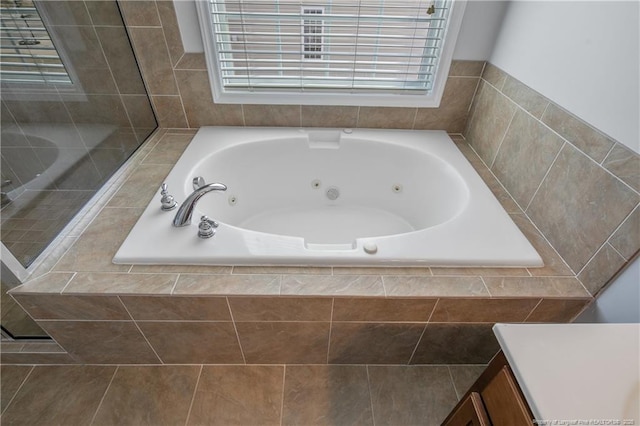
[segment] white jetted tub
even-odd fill
[[[295,265],[500,266],[509,267],[542,266],[541,258],[516,226],[472,167],[444,131],[434,131],[213,127],[202,127],[166,179],[168,191],[180,205],[194,190],[193,179],[201,175],[207,184],[217,182],[225,184],[228,190],[208,192],[196,204],[191,225],[179,227],[171,225],[177,210],[161,211],[160,189],[116,254],[114,263],[158,264]],[[198,224],[203,214],[219,223],[214,236],[207,239],[198,238]]]

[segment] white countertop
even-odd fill
[[[496,324],[493,329],[538,424],[575,424],[640,425],[640,324]],[[552,422],[573,420],[584,421],[579,423]]]

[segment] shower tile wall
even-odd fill
[[[473,106],[465,134],[467,140],[524,211],[591,293],[595,295],[617,271],[634,257],[640,248],[640,155],[598,131],[493,65],[487,63]]]
[[[1,112],[2,136],[2,241],[23,264],[29,264],[49,243],[96,191],[157,126],[147,99],[144,84],[137,71],[137,67],[116,1],[48,1],[38,3],[40,14],[49,18],[47,28],[68,69],[76,76],[73,88],[64,85],[27,88],[3,84]]]
[[[168,128],[196,128],[209,125],[246,126],[299,126],[367,128],[373,127],[407,129],[444,129],[451,133],[461,133],[464,129],[472,99],[476,89],[483,66],[483,61],[455,61],[452,65],[440,108],[388,108],[380,107],[218,104],[213,104],[204,54],[187,53],[183,51],[172,1],[121,1],[126,22],[132,38],[134,48],[149,90],[160,126]]]

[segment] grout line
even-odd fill
[[[191,400],[186,418],[185,422],[185,426],[188,424],[192,409],[195,399],[199,384],[201,376],[202,376],[203,368],[203,364],[200,364],[200,368],[198,376]]]
[[[524,215],[528,220],[535,230],[542,238],[546,243],[553,251],[558,259],[562,260],[561,261],[574,276],[576,275],[572,268],[568,265],[564,258],[562,257],[544,234],[538,227],[526,212],[523,212]],[[563,275],[559,275],[556,277],[563,277]],[[550,276],[555,276],[554,274]]]
[[[225,296],[225,298],[229,312],[236,336],[237,341],[240,349],[243,361],[243,364],[245,365],[247,364],[242,345],[240,340],[239,335],[234,317],[230,305],[229,300],[229,296]]]
[[[570,111],[566,108],[550,100],[549,101],[550,104],[553,103],[555,107],[568,115],[572,120],[576,121],[580,124],[583,124],[590,131],[602,137],[611,141],[614,147],[618,143],[624,146],[626,146],[613,137],[596,127],[592,124],[581,118],[574,113]],[[540,119],[541,123],[557,134],[564,139],[581,152],[588,157],[597,164],[600,164],[589,155],[566,138],[550,127]],[[602,161],[607,158],[605,156]]]
[[[125,304],[122,302],[121,297],[122,296],[118,295],[116,296],[130,317],[133,323],[142,336],[157,358],[159,360],[160,364],[164,365],[165,364],[161,357],[159,355],[149,341],[146,336],[140,328],[136,320],[135,320]]]
[[[162,25],[162,20],[159,11],[157,7],[157,4],[155,0],[152,0],[153,5],[156,12],[156,15],[160,24],[161,27]],[[146,27],[148,25],[139,25],[142,27]]]
[[[333,316],[334,310],[335,298],[332,298],[331,310],[331,314],[329,324],[328,344],[327,349],[326,363],[329,364],[329,358],[331,342],[332,329],[333,325]]]
[[[90,426],[94,423],[98,413],[100,409],[114,379],[120,367],[121,366],[116,366],[116,367],[107,387],[100,401],[100,402],[89,423]]]
[[[419,108],[417,107],[415,107],[414,115],[412,121],[411,130],[415,130],[415,127],[417,119],[418,111],[419,113]]]
[[[142,158],[140,158],[139,164],[136,165],[135,170],[133,170],[131,174],[127,176],[125,180],[123,181],[121,186],[124,186],[129,180],[133,175],[133,174],[139,170],[140,166],[147,164],[145,160],[152,154],[156,147],[158,147],[163,141],[163,140],[167,134],[165,131],[158,139],[157,142],[153,144],[153,145],[148,151]]]
[[[79,272],[72,272],[72,276],[71,277],[60,291],[58,294],[62,295],[78,273]]]
[[[600,252],[608,243],[608,237],[602,244],[598,246],[596,250],[594,252],[585,263],[579,271],[577,271],[575,275],[578,280],[581,281],[578,277],[587,267],[589,264]]]
[[[386,289],[384,275],[380,275],[381,282],[383,291],[384,292],[384,296],[385,298],[389,297]]]
[[[596,296],[598,292],[604,288],[604,285],[599,289],[596,292],[596,294],[592,294],[591,291],[589,291],[581,280],[576,276],[575,278],[580,284],[586,292],[591,298],[595,299]],[[609,280],[611,279],[610,277]],[[605,285],[607,284],[606,282]]]
[[[542,120],[543,120],[543,117],[545,117],[547,110],[548,110],[550,105],[551,105],[552,101],[545,97],[547,100],[548,101],[543,111],[538,120],[539,121],[544,124]]]
[[[371,410],[372,422],[374,426],[376,425],[375,420],[373,397],[372,391],[370,374],[369,369],[369,365],[365,365],[365,369],[367,374],[367,381],[369,393],[370,404]]]
[[[427,320],[419,321],[409,321],[405,320],[389,321],[372,320],[366,321],[340,320],[342,321],[334,321],[338,323],[361,324],[378,324],[382,323],[387,324],[425,324]],[[165,320],[149,319],[147,320],[136,320],[140,323],[229,323],[232,321],[226,320]],[[330,321],[304,320],[271,320],[266,322],[270,323],[291,324],[317,324],[330,323]],[[130,322],[130,320],[79,320],[57,319],[48,319],[45,321],[54,322]],[[262,323],[266,321],[250,320],[240,320],[236,323]],[[514,296],[505,296],[501,298],[511,298]],[[473,296],[462,296],[465,297],[475,297]],[[560,279],[564,277],[556,277]],[[241,294],[239,297],[244,297]]]
[[[629,261],[631,259],[628,259],[619,252],[613,245],[608,242],[614,234],[619,231],[619,230],[630,218],[636,211],[636,210],[640,210],[640,201],[629,213],[628,215],[624,217],[618,225],[609,235],[604,243],[598,248],[598,252],[607,242],[625,261]],[[591,257],[589,261],[592,259]]]
[[[467,113],[470,113],[474,104],[477,94],[479,90],[482,79],[481,77],[477,77],[478,81],[474,90],[474,92],[471,98],[467,111]],[[469,123],[465,123],[465,129],[467,127],[466,125]],[[469,120],[469,118],[471,117],[467,116]]]
[[[284,403],[285,391],[286,375],[286,371],[287,365],[285,364],[283,365],[282,386],[282,395],[281,399],[280,416],[280,420],[279,424],[282,425],[283,421],[284,411]]]
[[[242,127],[246,127],[246,120],[245,115],[244,104],[240,104],[241,115],[242,119]]]
[[[175,291],[180,277],[181,275],[181,273],[178,273],[176,276],[176,278],[173,286],[169,294],[170,295],[175,295]]]
[[[411,365],[411,363],[415,355],[424,335],[429,324],[428,320],[424,325],[424,327],[419,338],[416,343],[411,355],[407,363],[409,365]],[[434,308],[429,318],[430,321],[431,316],[435,310],[435,306],[434,304]],[[435,303],[437,304],[440,299]]]
[[[214,324],[218,324],[231,323],[231,320],[195,320],[191,319],[173,320],[175,319],[168,320],[148,319],[143,320],[137,320],[138,323],[173,323],[175,324],[186,323],[190,324],[195,323]],[[122,322],[126,322],[122,320],[83,320],[85,321],[106,322],[104,321]],[[320,322],[318,321],[269,321],[272,322],[303,322],[307,323],[314,322]],[[254,323],[259,321],[238,321],[242,323],[249,322]],[[49,320],[52,321],[69,321],[67,320]]]
[[[409,359],[408,364],[410,365],[415,355],[424,335],[426,332],[428,326],[431,321],[431,319],[436,310],[437,306],[441,300],[442,299],[438,298],[435,303],[429,316],[425,324],[422,332],[415,346]]]
[[[180,100],[181,109],[184,117],[187,128],[191,129],[193,128],[190,122],[189,117],[186,111],[184,104],[183,95],[181,90],[180,85],[176,76],[176,71],[183,71],[181,70],[176,70],[172,64],[171,68],[174,81],[177,91],[177,95]],[[153,94],[149,91],[148,91],[152,100],[153,104]],[[156,114],[156,118],[158,118],[158,114]],[[244,121],[244,113],[243,115],[243,123]],[[162,123],[158,123],[159,127]],[[164,34],[164,27],[163,29],[163,36]],[[167,54],[168,52],[168,45],[167,47]],[[166,37],[165,39],[165,45],[166,43]],[[170,96],[175,96],[174,94]],[[171,63],[171,58],[170,61]]]
[[[450,365],[446,365],[447,368],[449,372],[449,376],[455,393],[458,401],[460,401],[461,396],[455,384],[455,382],[453,378],[453,374],[451,370]]]
[[[493,297],[493,296],[489,290],[488,286],[487,286],[483,276],[479,276],[479,277],[482,282],[485,289],[489,295],[489,297]]]
[[[492,160],[489,169],[492,169],[495,164],[497,158],[499,154],[501,148],[512,125],[516,115],[517,115],[518,111],[519,110],[515,109],[509,121],[509,123],[506,127],[501,139],[496,150]]]
[[[186,123],[188,129],[193,129],[190,124],[184,103],[180,87],[179,86],[177,79],[176,78],[176,82],[178,93],[177,97],[180,101],[180,105],[183,115],[185,119],[185,125]],[[174,70],[174,79],[175,77],[175,71],[177,70]]]
[[[611,248],[612,249],[620,256],[621,256],[621,258],[625,260],[625,263],[629,262],[632,259],[628,259],[623,255],[612,245],[611,245],[608,240],[607,242]]]
[[[597,249],[592,256],[588,259],[584,265],[575,275],[575,277],[589,294],[593,297],[595,297],[597,293],[604,289],[610,280],[615,277],[615,274],[607,279],[604,284],[593,293],[589,290],[579,277],[579,276],[587,267],[594,258],[599,254],[601,250],[607,246],[613,250],[618,255],[624,260],[623,267],[630,260],[625,257],[608,242],[611,237],[618,229],[626,219],[626,217],[620,224],[609,236]],[[635,209],[632,210],[632,214]]]
[[[568,142],[565,142],[560,148],[557,153],[544,175],[530,199],[526,206],[523,210],[523,213],[527,211],[536,197],[540,189],[556,163],[561,153],[565,147]]]
[[[30,377],[36,366],[32,364],[31,368],[16,390],[11,398],[3,408],[2,406],[3,410],[0,413],[1,414],[3,414],[11,404],[18,394],[28,379]],[[7,365],[9,364],[5,364],[3,365]]]
[[[23,306],[17,298],[13,298],[13,299],[17,306],[19,306],[27,315],[30,319],[44,330],[49,337],[52,334],[46,330],[32,315],[30,311]],[[62,348],[62,344],[61,346],[52,336],[51,338],[52,340]],[[21,352],[16,352],[18,353],[22,352],[23,346],[20,351]],[[68,321],[66,320],[57,320],[60,321]],[[46,319],[45,319],[44,320],[45,321],[50,321]],[[42,321],[43,319],[39,319]],[[65,349],[65,353],[67,353]],[[0,424],[1,426],[1,421]]]
[[[438,298],[435,303],[429,316],[426,322],[428,323],[430,322],[433,315],[436,310],[436,308],[438,304],[441,299],[442,298]]]
[[[178,57],[174,64],[174,56],[172,55],[168,45],[168,40],[165,29],[165,23],[162,18],[162,14],[160,12],[158,5],[158,0],[154,0],[153,2],[155,6],[156,11],[165,42],[167,47],[167,51],[170,65],[173,71],[185,54],[184,47],[180,37],[180,45],[182,52],[179,58]],[[173,16],[177,19],[174,7],[171,7]]]
[[[532,309],[527,316],[523,319],[522,323],[528,322],[527,321],[542,302],[544,298],[540,298],[540,299],[538,302]]]
[[[186,54],[187,52],[184,51],[184,48],[182,53],[176,62],[176,63],[174,66],[172,63],[172,67],[175,69],[183,69],[181,68],[176,68],[179,63],[180,63]],[[163,32],[164,30],[164,25],[163,27]]]
[[[604,165],[605,160],[606,160],[617,145],[619,143],[616,141],[615,140],[611,147],[603,158],[599,164],[604,168],[606,169],[606,167]]]
[[[524,211],[518,202],[514,198],[501,181],[495,174],[491,168],[486,164],[483,158],[482,158],[471,144],[467,143],[467,146],[473,151],[476,156],[480,161],[485,168],[500,186],[508,196],[511,201],[521,210],[517,212],[508,212],[504,206],[501,207],[509,214],[524,214]],[[483,179],[482,179],[486,186],[489,187],[488,183]],[[491,191],[493,195],[497,198],[496,194]]]

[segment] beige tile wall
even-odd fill
[[[513,197],[519,207],[533,222],[590,292],[595,295],[614,275],[617,271],[637,255],[640,245],[640,155],[599,131],[491,64],[486,64],[465,133],[465,138]]]
[[[450,71],[440,108],[395,108],[373,107],[228,104],[214,104],[203,54],[184,53],[172,1],[159,0],[155,1],[120,1],[121,5],[136,54],[161,127],[171,128],[196,127],[210,125],[251,126],[329,127],[420,129],[444,129],[451,133],[459,133],[464,130],[471,102],[476,89],[484,61],[454,61]]]
[[[222,296],[212,295],[209,287],[201,287],[188,296],[176,291],[163,294],[160,288],[150,289],[149,285],[169,274],[152,274],[149,280],[141,280],[141,274],[102,273],[104,286],[91,289],[95,274],[52,272],[25,285],[15,298],[69,354],[53,353],[48,356],[67,357],[67,362],[93,363],[164,364],[461,364],[487,363],[499,348],[490,327],[496,322],[567,322],[582,310],[591,299],[575,278],[565,278],[555,285],[553,279],[531,278],[531,282],[522,282],[523,278],[506,279],[494,278],[476,279],[485,292],[479,295],[471,293],[449,296],[443,291],[433,291],[429,297],[416,292],[398,297],[384,290],[404,281],[416,282],[420,276],[364,276],[379,283],[383,291],[380,295],[345,296],[345,282],[354,282],[349,276],[320,276],[328,285],[311,295],[283,295],[281,290],[288,275],[181,274],[180,278],[198,277],[201,282],[223,280],[229,283]],[[248,294],[243,286],[251,278],[278,283],[274,295]],[[15,353],[2,353],[2,361],[13,362],[20,357]],[[520,291],[517,286],[539,288],[535,291]],[[456,277],[443,277],[436,279],[444,284]],[[429,288],[431,283],[423,280],[422,287]],[[333,281],[334,294],[327,291]]]

